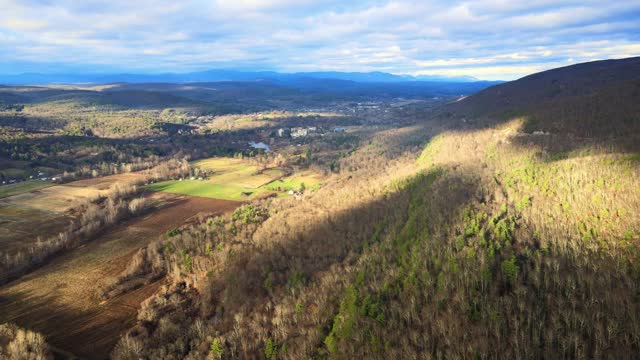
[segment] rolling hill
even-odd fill
[[[552,70],[488,88],[461,100],[433,108],[423,102],[409,102],[424,111],[394,113],[390,125],[358,123],[358,131],[305,138],[304,143],[282,138],[274,140],[272,156],[291,160],[327,174],[321,184],[290,197],[246,198],[246,203],[227,214],[203,214],[152,239],[128,258],[122,272],[113,272],[97,288],[96,298],[109,302],[153,283],[163,283],[162,289],[142,303],[133,326],[121,336],[110,357],[117,359],[146,358],[388,359],[409,358],[626,358],[640,352],[640,158],[638,122],[638,58],[581,64]],[[96,103],[103,98],[124,105],[128,123],[144,123],[143,110],[126,108],[156,101],[234,101],[245,105],[274,97],[302,103],[309,100],[366,96],[393,97],[396,92],[429,91],[427,83],[361,83],[332,79],[316,79],[313,90],[279,83],[235,81],[185,84],[116,84],[88,89],[29,88],[5,89],[33,102],[18,112],[58,113],[61,122],[69,116],[65,106],[71,106],[76,116],[104,116]],[[194,178],[172,183],[218,196],[208,182]],[[115,125],[130,135],[133,131],[118,124],[117,112],[109,109],[100,124],[106,129]],[[187,133],[174,144],[179,149],[198,139]],[[81,327],[72,330],[87,338],[100,332]],[[126,101],[140,92],[148,92],[135,104]],[[68,347],[60,338],[51,337],[52,345]],[[240,132],[232,141],[246,143]],[[164,188],[168,183],[157,183],[150,188]],[[261,176],[248,168],[246,174]]]
[[[507,120],[516,117],[522,117],[526,121],[525,130],[530,133],[535,131],[566,136],[571,136],[598,141],[619,142],[638,151],[637,137],[640,131],[640,57],[626,59],[598,61],[574,65],[534,74],[512,82],[496,85],[481,91],[447,107],[445,111],[450,116],[488,122]]]
[[[339,162],[340,171],[318,191],[295,203],[255,203],[229,217],[183,226],[176,237],[163,236],[132,261],[133,270],[120,276],[121,286],[136,284],[136,276],[167,276],[172,285],[142,307],[137,325],[115,346],[114,358],[173,356],[177,357],[300,358],[418,358],[425,355],[435,358],[582,358],[623,357],[640,352],[639,252],[640,228],[640,171],[638,151],[618,146],[638,137],[620,107],[636,120],[634,81],[637,59],[565,67],[494,87],[444,108],[437,116],[425,117],[419,125],[377,133]],[[588,103],[596,107],[587,117],[570,115]],[[426,143],[422,151],[415,152],[416,138]],[[207,248],[221,250],[208,254]]]

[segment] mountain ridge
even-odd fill
[[[86,73],[81,74],[63,73],[45,73],[31,72],[14,75],[0,74],[0,84],[22,85],[29,84],[70,84],[87,83],[96,84],[120,82],[136,83],[157,82],[183,83],[229,81],[263,81],[267,80],[283,82],[300,81],[305,79],[322,80],[341,80],[365,83],[437,82],[474,82],[482,80],[467,76],[450,77],[438,75],[400,75],[377,71],[371,72],[350,72],[328,71],[286,73],[273,71],[246,71],[222,69],[211,69],[211,70],[183,73],[166,73],[148,74],[128,73],[96,74]]]

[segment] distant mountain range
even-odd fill
[[[198,72],[182,73],[138,74],[133,73],[109,74],[78,74],[66,73],[62,74],[28,73],[13,75],[0,75],[0,84],[22,85],[33,84],[70,84],[91,83],[98,84],[122,82],[131,83],[182,83],[232,81],[268,81],[286,83],[292,82],[297,83],[310,79],[333,80],[340,80],[367,83],[386,83],[419,82],[423,81],[432,82],[447,82],[454,83],[479,81],[478,79],[468,76],[451,77],[436,75],[422,75],[418,76],[400,75],[382,72],[314,72],[282,73],[270,71],[243,71],[218,69]]]

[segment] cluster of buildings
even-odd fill
[[[37,176],[33,175],[29,176],[29,180],[53,181],[56,181],[60,178],[54,177],[50,177],[46,175],[42,172],[38,172]],[[3,180],[0,185],[7,185],[12,184],[19,183],[23,181],[26,181],[26,177],[25,179],[13,179]]]
[[[294,127],[289,129],[281,128],[277,130],[277,137],[285,137],[298,138],[313,135],[319,134],[321,131],[315,126],[310,126],[308,127]],[[331,130],[333,132],[344,132],[346,129],[342,127],[336,127]]]

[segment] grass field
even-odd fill
[[[139,181],[144,180],[144,174],[140,172],[132,172],[128,173],[124,173],[115,175],[103,176],[99,177],[80,180],[75,181],[65,184],[65,186],[70,186],[80,188],[92,188],[98,190],[107,190],[116,183],[127,183]]]
[[[50,182],[38,180],[31,180],[33,181],[28,181],[7,185],[0,186],[0,198],[2,198],[36,190],[54,185]]]
[[[259,194],[264,193],[265,189],[254,188],[248,189],[240,186],[221,184],[217,184],[210,181],[198,180],[186,180],[182,181],[167,181],[149,185],[147,188],[153,191],[159,191],[171,193],[220,199],[227,200],[235,200],[240,201],[252,198]]]
[[[21,178],[25,177],[28,173],[26,170],[17,168],[6,168],[1,171],[1,173],[7,178],[15,178],[13,179]]]
[[[258,173],[258,168],[242,159],[228,158],[211,158],[194,162],[192,165],[201,169],[213,172],[208,178],[201,180],[185,180],[179,181],[175,180],[161,182],[147,186],[151,191],[156,191],[229,200],[249,200],[272,192],[285,192],[291,190],[299,191],[304,183],[304,189],[313,190],[319,188],[321,178],[318,174],[308,171],[288,177],[283,177],[283,170],[275,168],[264,170]],[[278,196],[286,196],[286,194],[279,193]]]
[[[71,219],[68,210],[89,198],[101,194],[116,182],[125,182],[137,179],[141,174],[131,173],[77,181],[68,183],[64,185],[56,185],[50,182],[37,180],[28,181],[4,186],[0,186],[0,253],[10,255],[30,248],[39,237],[45,239],[56,235],[66,229]]]
[[[295,190],[293,191],[307,190],[314,191],[318,189],[321,184],[321,178],[319,175],[309,172],[304,172],[302,173],[276,180],[266,185],[265,188],[274,191],[284,191]]]
[[[229,200],[247,200],[269,191],[263,186],[282,176],[282,171],[277,169],[269,169],[257,174],[258,168],[245,160],[232,158],[211,158],[194,162],[193,166],[205,170],[214,172],[206,180],[165,181],[147,186],[149,190]]]
[[[193,165],[202,169],[207,170],[219,171],[223,172],[236,171],[250,166],[247,162],[241,159],[222,157],[214,157],[193,162]]]

